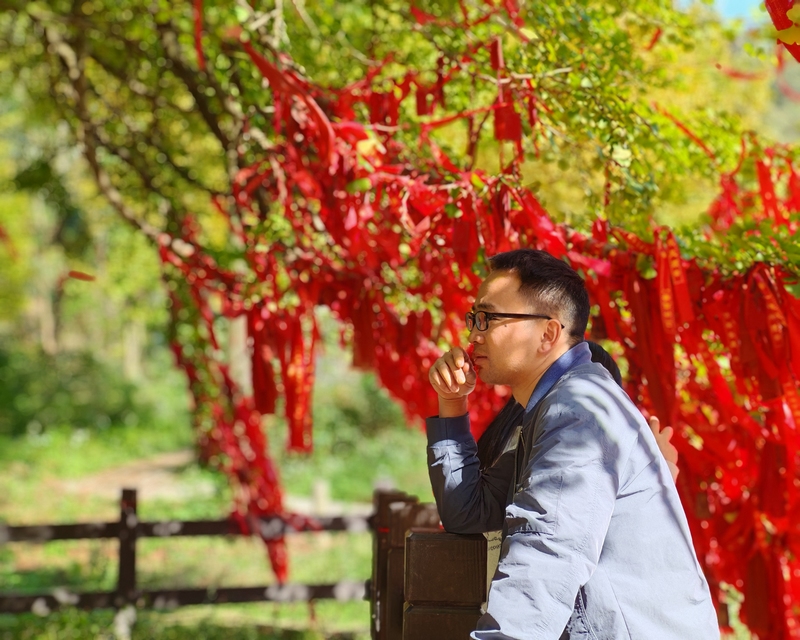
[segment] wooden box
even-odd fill
[[[466,607],[461,607],[426,605],[407,605],[404,612],[403,629],[403,640],[468,640],[470,632],[474,630],[481,615],[481,610],[478,606]]]
[[[405,601],[410,604],[444,604],[480,607],[486,600],[487,549],[486,538],[482,535],[459,535],[433,530],[411,530],[406,539],[405,568]]]

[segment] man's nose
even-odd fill
[[[479,331],[475,325],[470,332],[467,340],[471,343],[481,343],[484,339],[483,332]]]

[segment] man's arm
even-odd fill
[[[597,565],[614,508],[619,483],[620,443],[612,441],[593,415],[584,411],[574,412],[555,402],[541,419],[544,428],[535,443],[511,505],[507,509],[508,535],[504,541],[497,573],[491,587],[487,610],[471,637],[477,640],[507,640],[527,638],[558,640],[570,618],[580,587],[588,582]]]
[[[502,455],[492,467],[481,473],[476,444],[470,432],[468,415],[453,418],[429,418],[427,422],[429,476],[442,523],[447,532],[463,534],[482,533],[502,528],[504,519],[506,502],[514,471],[514,450],[509,451]]]
[[[439,415],[427,420],[429,474],[440,517],[445,530],[454,533],[481,533],[502,528],[506,501],[514,468],[514,459],[502,458],[486,473],[481,473],[475,440],[471,434],[468,412],[468,395],[474,390],[477,377],[468,354],[458,346],[437,359],[429,371],[429,381],[439,397]]]

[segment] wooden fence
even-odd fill
[[[51,592],[30,595],[0,594],[0,613],[48,612],[66,604],[83,609],[120,608],[131,605],[141,608],[166,609],[189,605],[274,601],[287,602],[332,599],[343,601],[364,599],[367,592],[366,582],[346,581],[329,584],[291,584],[242,587],[219,587],[158,590],[143,590],[136,587],[136,545],[139,538],[246,535],[233,520],[140,522],[137,515],[137,499],[135,489],[124,489],[121,496],[119,521],[113,522],[27,526],[7,526],[0,524],[0,543],[25,542],[45,543],[49,541],[114,538],[119,540],[118,577],[116,590],[105,592],[72,592],[63,588],[55,588]],[[280,518],[263,518],[258,523],[262,537],[269,539],[300,532],[335,531],[364,532],[372,528],[372,517],[321,517],[310,519],[300,526],[293,525]]]

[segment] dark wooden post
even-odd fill
[[[138,519],[137,512],[137,494],[135,489],[123,489],[121,497],[120,508],[119,543],[119,567],[117,589],[115,603],[118,608],[134,602],[136,595],[136,546]]]
[[[385,640],[389,638],[387,628],[387,594],[388,554],[390,547],[390,524],[391,504],[408,504],[415,503],[417,499],[402,492],[376,490],[373,496],[374,515],[373,561],[372,576],[370,582],[371,626],[371,639],[376,640]]]
[[[376,640],[402,640],[402,622],[404,573],[405,535],[410,527],[437,527],[439,523],[438,512],[434,504],[419,504],[418,499],[401,492],[376,491],[374,495],[374,526],[373,569],[370,584],[371,620],[371,639]]]
[[[435,530],[412,530],[406,538],[405,557],[405,600],[403,620],[403,640],[418,640],[422,638],[435,638],[439,640],[464,640],[474,628],[481,614],[481,607],[486,599],[487,549],[486,538],[482,535],[458,535]]]

